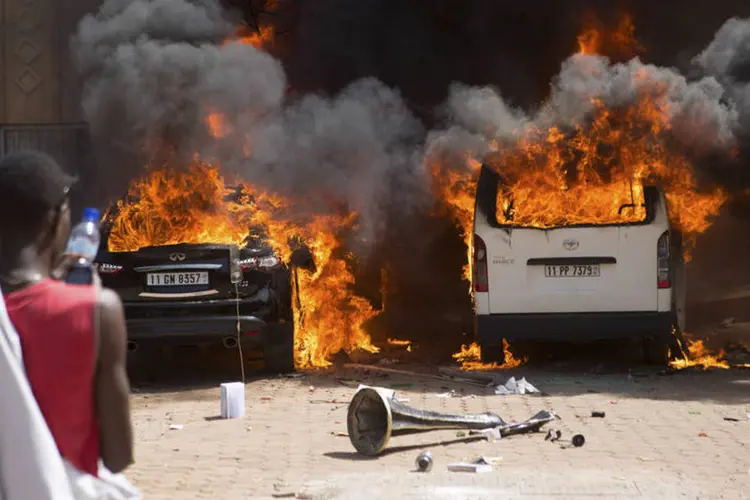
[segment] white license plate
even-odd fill
[[[209,285],[209,272],[171,272],[169,273],[149,273],[147,276],[147,285],[152,287],[167,286]]]
[[[566,265],[545,265],[545,277],[552,278],[579,277],[583,278],[588,277],[600,277],[600,264],[589,264],[585,265],[581,264],[568,264]]]

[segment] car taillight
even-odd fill
[[[256,269],[268,270],[273,269],[279,266],[280,262],[278,258],[274,256],[267,256],[263,257],[254,257],[247,259],[241,260],[240,263],[241,269],[244,271]]]
[[[488,271],[486,246],[483,240],[479,236],[475,234],[474,237],[473,253],[474,261],[474,288],[475,292],[488,292]]]
[[[121,266],[112,264],[104,263],[96,263],[96,267],[99,274],[115,274],[120,272],[124,268]]]
[[[657,285],[659,289],[671,288],[670,269],[670,243],[669,232],[665,231],[660,237],[657,244]]]

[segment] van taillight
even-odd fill
[[[657,246],[657,284],[659,289],[671,288],[670,271],[670,243],[669,232],[665,231],[659,238]]]
[[[475,292],[488,292],[488,271],[486,246],[483,240],[479,236],[475,234],[474,237],[473,253],[474,259],[474,288]]]

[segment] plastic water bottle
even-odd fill
[[[100,230],[99,226],[100,216],[100,211],[95,208],[85,208],[82,220],[77,225],[73,227],[66,249],[66,254],[77,258],[70,269],[65,282],[77,284],[91,284],[93,280],[93,270],[94,260],[98,252],[100,241]]]

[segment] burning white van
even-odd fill
[[[679,332],[684,323],[685,277],[681,235],[670,226],[665,195],[657,187],[643,187],[637,207],[631,200],[615,209],[620,213],[629,210],[639,214],[622,223],[598,224],[564,224],[541,228],[515,223],[508,213],[498,214],[498,189],[502,189],[501,179],[492,168],[483,167],[478,181],[474,221],[473,282],[476,312],[476,333],[484,362],[503,361],[503,340],[571,342],[631,338],[643,340],[645,358],[651,362],[666,362],[674,328]]]

